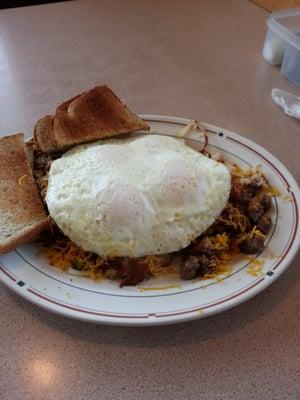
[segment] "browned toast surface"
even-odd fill
[[[14,249],[23,243],[35,239],[48,225],[48,218],[36,186],[28,157],[24,139],[24,135],[20,133],[15,135],[0,138],[0,254],[6,253]]]
[[[37,145],[42,152],[47,153],[65,150],[75,145],[140,130],[149,130],[148,124],[130,111],[110,89],[106,86],[97,86],[89,91],[72,98],[66,101],[57,108],[55,115],[42,117],[36,124],[34,134]]]

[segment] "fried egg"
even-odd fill
[[[125,256],[136,257],[177,251],[187,246],[212,224],[226,206],[229,196],[231,184],[230,171],[225,165],[208,158],[186,145],[183,139],[157,135],[143,135],[132,138],[100,141],[90,144],[76,146],[51,164],[46,200],[50,215],[66,236],[83,249],[106,257]]]

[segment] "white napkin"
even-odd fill
[[[289,93],[284,91],[277,88],[273,88],[271,95],[273,101],[283,109],[286,114],[295,118],[300,119],[300,97]]]

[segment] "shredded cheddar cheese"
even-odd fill
[[[233,177],[242,178],[242,179],[252,177],[250,178],[261,177],[262,175],[261,169],[260,165],[256,165],[256,166],[243,169],[238,165],[236,164],[232,164],[231,167],[231,175],[232,173]]]
[[[242,232],[246,232],[244,231],[248,228],[249,224],[248,218],[243,214],[241,212],[239,209],[235,208],[233,212],[231,212],[228,218],[220,217],[218,219],[219,221],[225,223],[227,226],[231,226],[235,229],[239,228],[238,229]]]
[[[266,193],[270,195],[271,196],[277,197],[282,195],[281,194],[281,193],[277,187],[275,186],[266,185],[264,188],[265,192]]]
[[[230,170],[231,170],[231,174],[233,177],[237,177],[240,178],[244,176],[245,172],[236,164],[232,164]]]
[[[252,239],[254,236],[258,236],[264,238],[266,237],[255,225],[251,231],[240,236],[236,242],[238,244],[246,240]]]
[[[248,260],[250,260],[249,267],[248,265],[247,271],[250,275],[255,276],[255,277],[263,275],[263,268],[265,261],[264,259],[259,259],[251,257],[247,257]]]
[[[289,195],[287,195],[283,197],[283,200],[286,202],[292,202],[293,200],[293,198]]]
[[[224,250],[228,249],[229,245],[229,238],[227,234],[225,232],[221,234],[217,234],[216,237],[212,238],[210,238],[211,248],[213,249],[220,250]]]
[[[180,285],[166,285],[168,286],[152,287],[139,287],[140,291],[162,291],[176,288],[180,288]]]
[[[251,239],[254,237],[252,236],[259,236],[265,238],[265,235],[261,233],[261,231],[257,229],[257,228],[255,225],[248,235],[248,238]]]

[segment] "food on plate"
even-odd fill
[[[60,105],[56,110],[55,115],[48,115],[42,118],[35,124],[34,135],[36,143],[40,150],[45,153],[50,153],[65,150],[77,144],[91,142],[96,140],[131,132],[142,130],[149,130],[148,124],[130,111],[112,91],[106,86],[98,86],[69,100]]]
[[[269,214],[271,206],[271,191],[260,169],[256,167],[243,170],[236,165],[228,164],[231,177],[231,181],[229,198],[224,208],[215,218],[213,223],[187,246],[180,249],[163,254],[148,254],[138,257],[102,256],[94,252],[84,250],[62,232],[52,218],[52,232],[46,234],[41,242],[42,246],[41,251],[47,256],[50,263],[64,270],[73,269],[88,277],[96,280],[105,278],[119,281],[121,287],[128,285],[135,285],[150,277],[173,273],[185,280],[197,277],[204,278],[214,277],[219,273],[228,271],[230,259],[239,253],[254,254],[261,252],[265,246],[265,240],[272,224]],[[35,172],[38,184],[43,197],[47,198],[48,175],[52,163],[56,162],[58,155],[50,156],[41,155],[37,152],[35,156]],[[154,135],[148,135],[134,139],[123,139],[125,145],[149,142],[161,144],[161,140]],[[119,148],[121,141],[108,140],[102,145],[96,142],[95,147],[110,145]],[[213,157],[205,146],[202,151],[207,159]],[[177,144],[173,147],[182,146],[182,139],[171,139]],[[157,165],[151,164],[152,173],[157,173]],[[119,174],[119,169],[110,172],[114,177]],[[116,203],[116,213],[123,204],[123,200],[120,204]],[[87,149],[93,149],[94,145],[86,145]],[[148,153],[156,150],[148,146]],[[75,148],[70,155],[78,153]],[[192,149],[188,149],[193,154],[197,152]],[[79,154],[84,154],[78,146]],[[222,181],[223,189],[227,181]],[[64,197],[64,188],[60,194]],[[76,176],[76,169],[73,170],[74,176]],[[218,154],[217,159],[223,159]],[[129,219],[130,225],[135,226]],[[59,184],[57,178],[55,185]]]
[[[50,264],[67,271],[71,269],[96,280],[104,278],[117,280],[121,286],[137,284],[148,278],[166,273],[174,273],[183,280],[212,277],[227,270],[233,256],[240,253],[257,254],[264,249],[266,236],[271,228],[270,210],[272,205],[270,188],[259,167],[244,170],[225,161],[222,155],[211,154],[205,133],[203,147],[198,152],[187,145],[183,136],[192,129],[203,131],[194,120],[176,138],[152,133],[112,137],[138,130],[149,130],[148,124],[128,110],[106,86],[99,86],[60,105],[54,116],[46,116],[36,123],[34,139],[25,146],[21,135],[12,136],[8,149],[0,146],[0,164],[5,162],[10,190],[10,197],[1,196],[3,219],[6,212],[18,216],[19,226],[34,226],[26,235],[12,234],[11,245],[0,247],[0,252],[9,251],[40,233],[40,251],[47,256]],[[23,158],[22,168],[16,173],[13,167],[16,163],[13,154],[19,148]],[[27,212],[27,208],[37,210],[32,216]],[[38,191],[35,187],[30,164],[32,168]],[[23,185],[27,185],[27,194],[23,190]]]
[[[49,220],[35,183],[31,167],[28,161],[23,133],[12,136],[4,137],[0,139],[0,216],[1,223],[0,234],[0,254],[8,252],[14,249],[24,242],[37,238],[40,233],[49,225]]]
[[[49,173],[48,189],[45,200],[51,217],[65,235],[85,251],[93,252],[104,257],[136,257],[174,252],[186,247],[209,227],[225,208],[230,194],[231,178],[229,169],[223,164],[215,161],[188,147],[183,140],[157,135],[147,135],[126,139],[99,141],[86,145],[77,146],[67,152],[61,157],[53,161]]]

